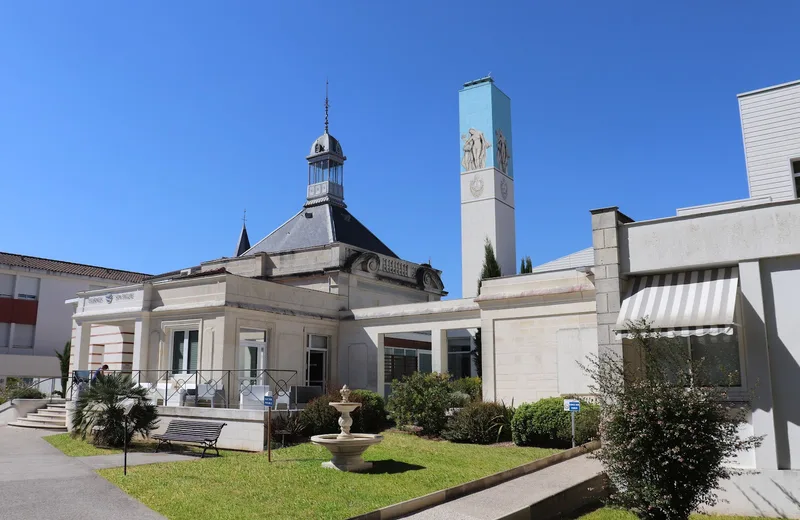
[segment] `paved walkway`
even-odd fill
[[[18,520],[41,520],[45,519],[78,520],[112,519],[117,520],[152,520],[165,519],[95,473],[95,469],[122,465],[122,455],[108,455],[78,458],[67,456],[40,438],[53,432],[0,426],[0,512],[0,517]],[[193,459],[182,455],[135,453],[129,455],[128,463],[146,463]]]
[[[417,520],[494,520],[516,512],[523,508],[591,478],[602,472],[602,467],[599,462],[584,455],[549,467],[499,485],[423,511],[406,517]]]

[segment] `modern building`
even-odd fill
[[[98,290],[141,281],[147,275],[132,272],[9,253],[0,252],[0,379],[8,376],[23,377],[55,377],[61,374],[55,351],[61,351],[71,336],[72,312],[64,303],[65,299],[72,298],[78,292],[88,290]]]
[[[647,318],[662,335],[679,339],[689,360],[703,358],[708,366],[716,368],[703,376],[712,383],[725,387],[731,406],[749,409],[745,434],[764,436],[760,448],[739,455],[734,464],[753,471],[737,476],[724,485],[724,499],[714,511],[757,516],[796,517],[800,512],[800,403],[796,398],[800,376],[800,322],[796,319],[800,287],[800,88],[800,81],[738,95],[750,198],[677,210],[676,216],[637,223],[614,207],[591,211],[599,346],[634,362],[636,354],[622,333],[628,320]]]

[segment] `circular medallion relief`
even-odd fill
[[[477,198],[483,193],[484,186],[484,182],[479,173],[475,175],[470,183],[470,190],[473,196]]]

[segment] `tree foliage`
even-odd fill
[[[478,285],[478,294],[480,294],[481,283],[484,279],[495,278],[502,276],[501,269],[496,259],[494,249],[490,241],[487,236],[484,246],[484,260]],[[477,374],[480,378],[482,375],[482,361],[481,354],[482,350],[481,339],[481,332],[479,327],[474,342],[475,345],[471,352],[471,356],[472,360],[475,365]]]
[[[738,426],[746,422],[746,408],[735,409],[729,405],[724,389],[700,385],[692,375],[702,373],[701,361],[686,360],[686,350],[674,340],[660,336],[645,320],[634,323],[629,323],[628,337],[639,361],[635,365],[612,352],[605,352],[591,360],[586,369],[593,380],[593,391],[600,400],[602,449],[596,452],[614,487],[610,500],[612,504],[631,510],[641,518],[657,520],[684,520],[701,506],[716,504],[715,490],[721,481],[737,472],[725,464],[738,452],[755,448],[762,442],[760,437],[739,437]]]
[[[62,352],[55,351],[57,357],[59,361],[61,376],[61,397],[66,397],[67,386],[68,382],[70,364],[71,346],[71,342],[67,341]]]
[[[391,394],[388,399],[387,408],[399,427],[411,425],[420,428],[420,433],[424,435],[439,435],[445,427],[447,422],[446,411],[453,407],[454,401],[453,391],[447,374],[416,372],[399,380],[392,381]]]
[[[158,426],[158,415],[156,406],[149,402],[146,389],[136,384],[128,374],[101,374],[89,387],[80,394],[73,419],[73,433],[83,438],[90,436],[94,445],[116,447],[123,446],[126,435],[129,443],[135,433],[145,437]],[[132,399],[134,403],[130,411],[128,427],[126,432],[123,407],[125,399]]]
[[[532,262],[530,256],[526,256],[521,259],[520,266],[520,274],[526,274],[532,272]]]
[[[527,446],[565,448],[570,447],[572,439],[571,414],[564,411],[562,396],[542,399],[536,402],[522,404],[516,409],[511,424],[511,430],[514,443],[520,446]],[[597,437],[600,412],[599,406],[581,399],[581,410],[575,414],[576,429],[575,436],[577,445],[583,444]]]

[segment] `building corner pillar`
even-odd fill
[[[385,355],[384,334],[380,333],[369,333],[370,338],[376,347],[377,368],[376,379],[376,392],[384,398],[386,398],[385,385]]]
[[[142,377],[141,371],[148,369],[149,337],[150,321],[149,316],[144,316],[134,321],[134,327],[133,356],[132,363],[132,369],[134,377],[137,381],[142,380],[148,380]]]
[[[435,372],[446,374],[448,373],[448,353],[447,330],[443,329],[431,329],[431,336],[432,364],[432,371]]]

